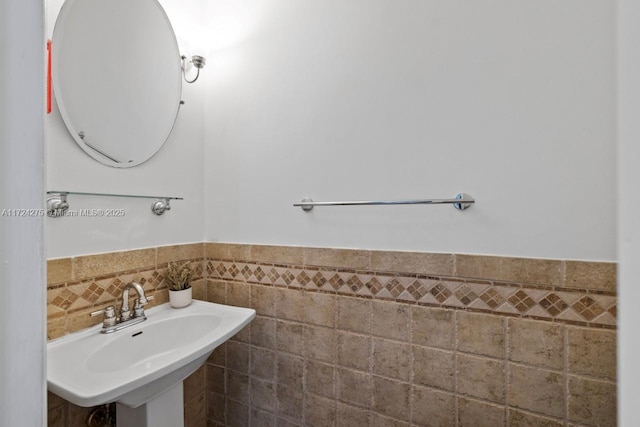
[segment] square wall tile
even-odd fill
[[[441,392],[426,388],[414,386],[412,389],[412,399],[413,403],[412,422],[414,424],[427,427],[449,427],[455,425],[455,398],[453,394]]]
[[[337,364],[344,367],[357,369],[359,370],[368,371],[370,367],[371,339],[368,335],[362,335],[341,331],[337,331]]]
[[[394,378],[403,381],[409,381],[411,372],[411,346],[407,343],[403,343],[382,339],[373,339],[373,374]]]
[[[47,260],[47,286],[73,281],[72,270],[72,258],[61,258],[59,259],[51,259]]]
[[[306,391],[333,398],[336,394],[336,389],[338,386],[338,380],[336,376],[336,368],[331,365],[319,362],[309,360],[305,360],[304,365],[304,370]],[[346,382],[344,392],[348,394],[350,383],[348,380],[348,375],[344,374],[346,379],[342,382]],[[353,386],[352,392],[358,392],[357,387]]]
[[[335,425],[336,419],[336,401],[315,394],[307,393],[304,400],[304,414],[305,426],[310,427],[331,427]]]
[[[353,298],[340,296],[337,300],[337,310],[338,308],[336,323],[337,328],[362,333],[369,333],[371,329],[372,305],[372,301],[367,299]]]
[[[303,297],[304,295],[303,291],[299,290],[278,288],[275,292],[276,316],[280,319],[292,320],[302,322],[304,319],[305,309]]]
[[[308,358],[315,359],[332,363],[335,362],[337,353],[336,344],[336,330],[331,328],[304,326],[304,345],[305,351],[304,355]]]
[[[266,411],[275,412],[276,410],[276,387],[273,382],[263,381],[252,377],[250,386],[251,400],[252,406]]]
[[[371,425],[374,427],[408,427],[411,425],[407,422],[398,420],[375,412],[372,413]]]
[[[276,288],[270,286],[256,285],[251,285],[251,300],[252,308],[256,310],[257,315],[273,317],[276,315],[275,304]]]
[[[552,369],[562,369],[563,363],[564,340],[563,335],[564,326],[548,322],[517,319],[509,319],[508,323],[509,351],[509,360]]]
[[[508,426],[535,427],[562,427],[563,423],[559,421],[547,418],[524,412],[516,410],[517,409],[510,408],[508,413],[509,419]]]
[[[251,349],[250,356],[250,367],[249,372],[252,377],[257,377],[264,380],[274,381],[275,376],[276,356],[274,351],[262,348],[254,348]]]
[[[562,375],[558,373],[549,371],[545,371],[539,368],[528,367],[510,364],[509,369],[509,404],[512,406],[559,418],[564,417],[564,409],[566,398],[564,390],[564,379]]]
[[[301,422],[303,417],[303,391],[294,389],[281,385],[277,385],[277,407],[278,415],[288,418],[297,422]]]
[[[276,348],[282,351],[293,353],[299,355],[304,355],[305,350],[304,345],[304,336],[303,331],[304,329],[302,324],[282,321],[278,320],[276,323]]]
[[[304,317],[305,322],[310,324],[319,326],[332,327],[335,325],[336,304],[336,296],[333,295],[315,292],[306,292],[303,297]]]
[[[489,427],[504,426],[506,414],[504,407],[489,404],[460,397],[457,401],[458,409],[458,427]]]
[[[413,346],[413,381],[417,384],[453,391],[455,387],[455,374],[454,370],[455,362],[453,352],[423,347]]]
[[[373,301],[372,331],[372,335],[392,339],[405,341],[409,341],[410,306],[405,304],[379,301]]]
[[[358,371],[341,368],[336,368],[336,376],[337,398],[342,402],[367,408],[371,408],[372,396],[372,379],[370,374]]]
[[[617,424],[616,383],[605,382],[570,376],[569,379],[569,409],[568,418],[572,421],[582,424],[591,425],[602,427],[615,427]]]
[[[570,373],[583,374],[613,380],[615,380],[617,363],[616,332],[608,330],[601,330],[572,327],[568,327],[568,368]]]
[[[358,407],[337,402],[337,410],[336,427],[345,427],[368,426],[370,422],[370,413],[368,410]]]
[[[404,420],[408,420],[409,414],[410,390],[410,384],[375,376],[373,378],[373,407],[374,411],[385,414],[398,419]]]
[[[279,353],[277,356],[277,381],[279,385],[284,385],[293,389],[302,390],[303,386],[304,366],[304,359],[296,356]]]
[[[504,357],[505,347],[505,331],[504,318],[499,316],[485,314],[464,312],[457,312],[457,348],[459,351],[501,358]]]
[[[565,287],[600,290],[612,292],[616,291],[616,263],[593,262],[571,261],[565,261]]]
[[[457,389],[458,393],[499,403],[504,403],[506,386],[505,383],[505,362],[492,359],[470,356],[471,355],[457,354]]]
[[[411,306],[412,333],[412,341],[414,344],[447,349],[453,349],[455,336],[455,314],[454,310],[427,307]]]

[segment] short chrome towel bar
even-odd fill
[[[339,206],[362,205],[401,205],[424,204],[451,204],[458,210],[464,210],[470,207],[475,201],[469,194],[463,193],[459,193],[452,199],[426,199],[404,200],[382,201],[343,201],[321,202],[315,202],[309,198],[305,198],[299,203],[295,203],[293,207],[301,207],[303,211],[308,211],[312,210],[314,206]]]

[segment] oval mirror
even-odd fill
[[[180,107],[182,84],[180,53],[175,35],[167,15],[157,0],[66,0],[56,21],[52,44],[52,75],[55,98],[65,125],[78,145],[89,155],[103,164],[119,168],[136,166],[152,157],[163,145],[171,132]]]

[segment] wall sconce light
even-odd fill
[[[187,57],[183,55],[181,58],[183,63],[182,66],[183,77],[187,83],[194,83],[198,79],[200,70],[206,65],[206,60],[203,56],[193,55],[190,61],[197,70],[197,74],[195,78],[191,81],[187,79],[186,75],[187,61]]]

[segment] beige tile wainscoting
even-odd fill
[[[88,312],[116,301],[124,284],[137,279],[162,304],[168,297],[162,275],[168,261],[189,260],[196,262],[200,269],[194,296],[211,301],[255,308],[258,316],[252,324],[214,352],[205,366],[188,379],[185,389],[185,426],[460,426],[616,426],[616,279],[614,263],[531,259],[466,255],[204,243],[50,260],[48,283],[49,339],[95,324]],[[82,426],[88,411],[50,395],[49,426]]]

